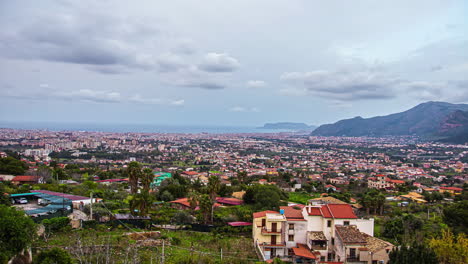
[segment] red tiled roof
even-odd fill
[[[16,176],[10,181],[27,182],[33,182],[38,180],[40,178],[37,176],[32,176],[22,175],[20,176]]]
[[[107,179],[105,180],[99,180],[95,182],[121,182],[128,181],[128,179]]]
[[[326,204],[325,206],[324,204],[321,208],[313,207],[312,207],[310,212],[308,212],[309,215],[322,216],[325,218],[352,219],[357,219],[357,217],[354,212],[350,204]]]
[[[447,190],[460,191],[460,192],[464,190],[462,188],[454,187],[440,187],[440,189],[445,190]]]
[[[190,207],[190,203],[188,202],[188,198],[180,198],[182,199],[173,200],[175,201],[170,201],[170,203],[175,203],[183,205],[187,207]]]
[[[300,209],[296,209],[292,207],[288,206],[281,206],[280,209],[284,210],[284,215],[285,215],[287,220],[290,221],[305,221],[304,217],[303,219],[302,210]]]
[[[265,217],[267,213],[274,213],[279,214],[279,212],[275,211],[267,210],[269,211],[265,211],[253,213],[253,218],[256,218]]]
[[[197,175],[200,173],[193,171],[185,171],[183,172],[182,173],[182,174],[191,175]]]
[[[292,248],[294,253],[294,255],[310,259],[316,259],[317,257],[308,249],[306,245],[302,244],[297,244],[297,247]]]
[[[232,205],[242,205],[244,203],[243,200],[238,199],[234,198],[217,197],[216,200],[218,203]]]
[[[390,180],[390,182],[399,184],[403,184],[406,182],[402,180]]]
[[[228,222],[228,225],[233,226],[249,226],[253,224],[249,222],[248,222]]]

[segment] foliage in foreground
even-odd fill
[[[30,246],[36,234],[36,226],[34,222],[21,211],[16,210],[15,208],[3,205],[0,205],[0,263],[5,263],[14,256],[21,252],[24,249]]]

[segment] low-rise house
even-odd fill
[[[43,177],[39,176],[34,176],[22,175],[20,176],[16,176],[12,179],[11,180],[12,183],[16,185],[23,184],[31,184],[44,183],[44,181]]]
[[[454,187],[440,187],[439,190],[439,192],[444,193],[442,192],[446,192],[457,195],[461,194],[463,190],[462,188]]]
[[[394,180],[386,177],[385,175],[380,174],[375,177],[372,177],[368,178],[368,186],[369,188],[382,189],[392,189],[396,188],[396,186],[405,184],[405,181],[401,180]]]
[[[388,252],[393,248],[392,244],[373,237],[374,219],[359,219],[355,214],[351,206],[345,203],[337,204],[328,203],[324,204],[320,200],[321,204],[310,204],[302,208],[293,206],[287,207],[280,207],[280,211],[266,211],[254,213],[253,228],[253,236],[255,245],[266,261],[275,257],[295,263],[328,263],[332,262],[361,263],[388,263]]]

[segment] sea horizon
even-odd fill
[[[178,125],[156,124],[130,124],[108,123],[78,122],[74,123],[68,122],[41,122],[37,121],[27,122],[0,121],[0,128],[14,129],[35,130],[62,131],[73,131],[96,132],[127,133],[170,133],[193,134],[203,133],[214,134],[228,134],[251,133],[270,133],[293,132],[297,132],[296,130],[286,129],[267,129],[257,126],[258,127],[253,126],[205,125]]]

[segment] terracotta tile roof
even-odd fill
[[[354,212],[350,204],[327,204],[320,207],[321,208],[315,207],[310,208],[310,212],[308,212],[309,215],[322,216],[325,218],[344,219],[357,219],[357,217]]]
[[[308,249],[306,245],[302,244],[297,244],[297,247],[292,248],[294,253],[294,255],[310,259],[316,259],[317,257]]]
[[[169,202],[171,203],[175,203],[180,204],[187,207],[190,207],[190,203],[188,202],[188,198],[182,198],[172,201]]]
[[[290,221],[305,221],[304,217],[303,219],[302,211],[300,208],[296,209],[294,207],[288,206],[282,206],[279,208],[284,210],[284,215],[285,215],[287,220]]]
[[[366,247],[367,250],[372,252],[374,253],[391,246],[392,248],[394,245],[388,242],[375,237],[373,237],[367,234],[363,233],[362,234],[366,239],[367,244]]]
[[[40,176],[32,176],[22,175],[20,176],[16,176],[10,181],[25,182],[31,182],[38,181],[39,177]]]
[[[308,231],[308,236],[310,240],[315,240],[326,241],[327,239],[323,232],[321,231],[310,231],[309,233]]]
[[[460,192],[464,190],[462,188],[452,187],[440,187],[440,189],[445,190],[447,190],[460,191]]]
[[[240,205],[244,203],[243,200],[238,199],[234,198],[217,197],[216,200],[218,202],[222,204],[235,205]]]
[[[274,213],[279,214],[279,212],[275,211],[267,210],[269,211],[265,211],[253,213],[253,218],[256,218],[265,217],[267,213]]]
[[[321,201],[325,203],[334,204],[347,204],[347,203],[336,198],[329,196],[325,197],[323,197],[311,199],[310,201]]]
[[[339,237],[340,237],[344,244],[366,244],[367,242],[366,237],[361,233],[357,227],[353,225],[351,226],[346,226],[336,225],[335,228]]]

